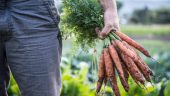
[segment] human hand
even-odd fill
[[[104,16],[104,27],[101,32],[98,27],[95,29],[99,37],[99,38],[104,39],[110,32],[115,31],[120,31],[119,23],[119,19],[118,18],[117,12],[115,12],[115,11],[111,9],[107,9],[106,11],[105,9]]]
[[[99,38],[104,39],[110,32],[115,31],[120,31],[119,22],[117,11],[117,7],[116,0],[99,0],[102,7],[104,11],[104,27],[101,32],[100,32],[99,28],[96,28],[96,31],[99,37]]]

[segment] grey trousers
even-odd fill
[[[59,96],[60,94],[61,81],[60,70],[60,60],[61,56],[62,46],[61,38],[58,26],[59,21],[59,17],[58,12],[54,5],[54,0],[0,0],[0,96],[7,96],[6,89],[9,83],[10,78],[9,77],[9,67],[18,85],[22,96]]]

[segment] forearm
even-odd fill
[[[101,5],[102,6],[104,11],[109,10],[111,10],[117,13],[117,11],[116,0],[99,0]]]
[[[99,35],[100,38],[104,38],[105,36],[109,34],[109,32],[112,32],[114,30],[119,32],[120,31],[119,22],[118,14],[117,9],[116,0],[99,0],[104,12],[104,27],[101,32],[97,30],[99,30],[100,29],[96,29],[96,31]]]

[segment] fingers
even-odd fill
[[[95,30],[97,34],[100,39],[103,39],[101,35],[100,34],[101,32],[98,26],[97,28],[96,26]]]
[[[115,29],[110,25],[108,25],[104,26],[104,27],[101,32],[100,34],[102,38],[103,36],[103,38],[107,36],[108,33],[111,33],[109,32]]]
[[[97,26],[95,29],[96,33],[97,33],[99,38],[102,39],[104,39],[110,32],[114,30],[114,26],[113,28],[111,25],[108,25],[104,26],[104,27],[101,32],[100,30]]]

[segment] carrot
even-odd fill
[[[146,63],[143,61],[142,60],[141,56],[140,58],[139,56],[139,61],[135,61],[136,65],[137,65],[143,74],[145,78],[148,82],[151,82],[151,78],[153,75],[153,73]],[[142,64],[141,65],[141,63],[142,63]]]
[[[124,74],[125,80],[128,82],[129,75],[126,65],[121,56],[121,53],[119,52],[121,52],[119,48],[116,47],[118,46],[114,43],[111,44],[116,48],[114,49],[116,49],[120,59],[122,66]]]
[[[104,84],[107,85],[107,80],[108,78],[106,73],[106,69],[105,68],[105,73]]]
[[[122,43],[127,44],[125,45],[131,49],[129,50],[131,50],[137,55],[138,59],[139,60],[134,60],[135,63],[140,70],[143,75],[148,82],[151,82],[151,80],[150,76],[153,76],[153,74],[151,70],[147,65],[137,53],[132,47],[125,42]]]
[[[113,76],[114,72],[113,71],[113,67],[111,57],[110,57],[108,48],[104,48],[104,60],[106,72],[107,77],[109,78]]]
[[[138,67],[145,78],[148,82],[151,82],[151,76],[153,76],[153,74],[151,70],[147,65],[146,63],[142,61],[141,60],[143,59],[140,59],[141,62],[139,62],[140,61],[135,61],[135,63]],[[139,56],[139,58],[140,58],[140,57]],[[142,62],[142,65],[141,63]]]
[[[123,77],[124,74],[123,71],[119,57],[117,52],[115,48],[111,45],[109,45],[109,52],[113,61],[114,61],[115,66],[118,72],[118,74],[121,74],[119,75]]]
[[[138,84],[138,80],[140,80],[140,82],[144,84],[144,80],[143,82],[142,78],[138,77],[140,79],[137,79],[135,73],[134,75],[134,71],[136,71],[136,73],[140,73],[138,70],[137,66],[134,64],[133,60],[129,57],[128,56],[126,52],[126,55],[124,51],[124,53],[119,50],[121,49],[117,48],[119,54],[126,67],[129,72],[129,73],[137,84]],[[114,43],[115,39],[112,43],[112,45],[115,45],[113,46],[118,47],[118,45]],[[123,45],[121,46],[124,46],[124,50],[125,50],[129,49]],[[135,66],[134,68],[133,70],[133,66]],[[133,54],[134,54],[134,53],[133,52]],[[130,61],[129,62],[129,60],[130,60]],[[142,76],[142,75],[141,74],[141,76]]]
[[[105,71],[104,58],[104,54],[102,53],[100,56],[99,61],[98,65],[99,63],[98,68],[98,79],[96,92],[98,93],[100,90],[102,86],[103,81],[105,77]]]
[[[124,73],[120,60],[116,49],[113,45],[109,45],[109,52],[113,61],[114,61],[114,65],[115,65],[117,71],[120,78],[120,80],[125,90],[128,91],[129,90],[129,86],[125,79],[124,74]]]
[[[110,56],[109,53],[109,49],[108,48],[104,48],[104,60],[106,72],[107,77],[110,81],[112,86],[112,88],[116,96],[120,96],[120,93],[118,88],[116,79],[114,70],[114,66],[112,65],[112,61]]]
[[[121,32],[115,32],[116,36],[117,34],[121,39],[125,41],[132,46],[137,49],[146,56],[148,57],[152,57],[151,56],[147,50],[139,44],[125,34]]]
[[[110,80],[111,85],[113,92],[114,90],[115,96],[120,96],[119,88],[118,88],[116,76],[115,72],[115,68],[113,69],[114,73],[114,75],[111,79],[110,77]]]
[[[135,60],[137,60],[137,58],[135,54],[122,43],[121,41],[117,40],[112,40],[112,44],[116,43],[114,44],[119,48],[121,52],[125,54],[131,58]]]
[[[129,74],[126,66],[124,62],[122,61],[124,60],[121,60],[122,64],[121,62],[124,74],[125,79],[128,83]]]
[[[137,67],[132,59],[126,55],[122,53],[121,54],[121,55],[125,63],[130,74],[134,80],[139,82],[144,85],[145,82],[142,75],[139,70],[138,67]]]

